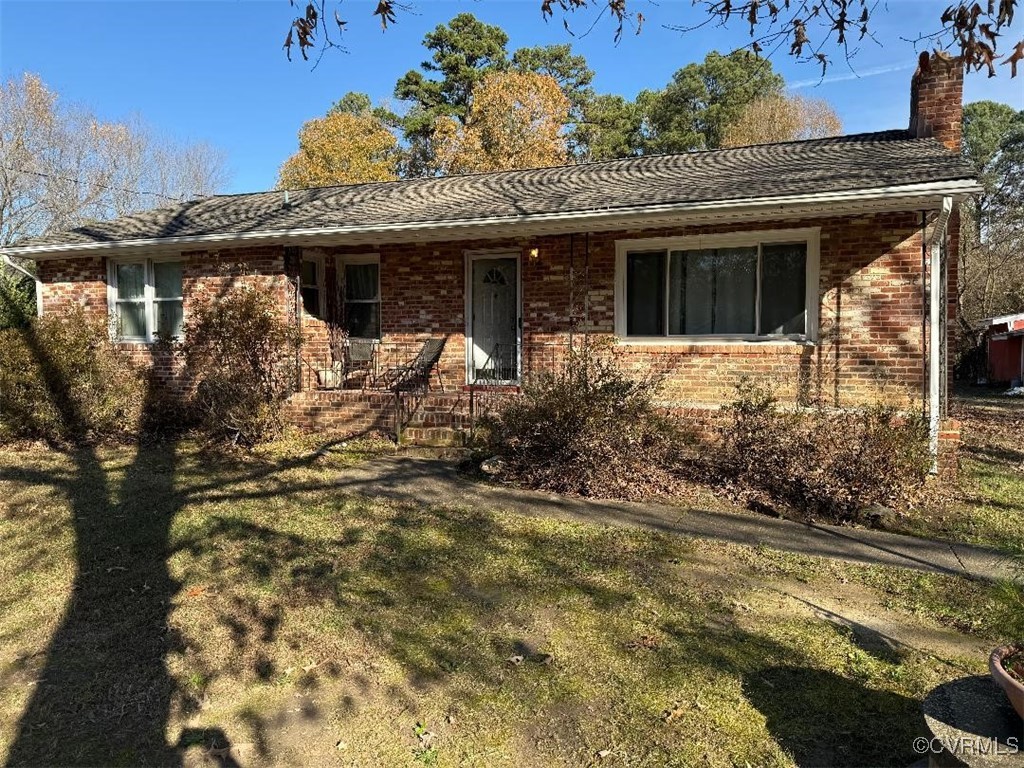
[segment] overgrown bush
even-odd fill
[[[184,331],[183,351],[188,375],[195,386],[193,398],[194,412],[200,427],[213,437],[244,445],[252,445],[275,436],[282,428],[281,406],[294,389],[296,373],[295,363],[299,340],[298,332],[281,315],[273,297],[254,288],[242,285],[234,287],[221,296],[196,300],[190,310]]]
[[[653,401],[659,385],[653,378],[633,378],[614,364],[603,347],[591,346],[571,352],[565,366],[559,373],[541,375],[525,382],[521,396],[509,401],[482,422],[486,430],[488,452],[502,459],[505,474],[529,487],[579,495],[638,499],[671,492],[676,484],[675,470],[685,438],[675,423],[660,412]]]
[[[820,402],[809,409],[794,411],[781,408],[772,389],[746,378],[738,387],[736,399],[727,407],[728,423],[723,432],[723,447],[714,462],[723,476],[743,491],[764,495],[810,517],[819,517],[838,522],[854,520],[862,508],[874,504],[897,504],[907,501],[924,482],[930,465],[927,427],[923,417],[883,404],[854,409],[832,409]]]
[[[128,357],[111,342],[107,327],[103,322],[89,319],[80,307],[64,313],[53,313],[31,321],[26,328],[0,330],[0,438],[44,439],[54,443],[83,442],[126,436],[137,432],[145,393],[144,377]]]
[[[15,328],[26,328],[36,315],[36,300],[33,282],[28,278],[0,263],[0,330]]]

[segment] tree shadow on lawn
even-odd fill
[[[848,765],[905,766],[921,757],[913,751],[913,739],[925,731],[920,700],[876,687],[879,680],[857,670],[858,636],[865,628],[847,621],[845,627],[831,624],[818,625],[816,642],[823,644],[816,659],[809,643],[785,643],[760,632],[753,632],[736,626],[731,618],[721,622],[717,632],[705,632],[702,637],[692,637],[692,628],[674,627],[673,634],[684,641],[694,655],[676,661],[740,678],[744,698],[764,719],[767,734],[800,766]],[[849,660],[844,675],[822,667],[822,656],[843,655]],[[883,662],[888,674],[898,674],[896,662],[874,657]]]
[[[338,537],[317,539],[236,518],[216,517],[182,544],[193,559],[207,559],[203,571],[222,575],[223,582],[211,589],[230,591],[231,584],[250,579],[260,588],[258,596],[233,597],[233,614],[255,616],[267,613],[266,595],[271,592],[275,611],[302,604],[329,605],[345,617],[337,633],[355,633],[404,672],[408,688],[392,688],[386,693],[416,713],[415,693],[451,685],[443,695],[466,702],[499,690],[509,694],[511,658],[522,656],[528,675],[546,675],[547,701],[570,701],[580,695],[580,682],[548,668],[530,620],[542,608],[608,617],[603,630],[624,663],[642,668],[656,690],[667,668],[680,675],[714,678],[726,673],[741,681],[748,702],[764,716],[769,734],[801,763],[877,764],[903,764],[913,761],[912,740],[921,730],[920,706],[917,699],[873,688],[855,678],[818,668],[822,661],[800,648],[738,627],[731,604],[676,595],[679,544],[671,536],[639,535],[623,544],[624,534],[614,529],[584,533],[588,546],[582,555],[579,540],[534,526],[512,528],[485,512],[391,503],[391,514],[378,526],[368,520],[339,525]],[[696,624],[676,626],[674,617],[659,619],[653,629],[670,640],[654,654],[644,655],[628,649],[621,632],[637,611],[638,589],[650,591],[655,605],[694,611]],[[656,763],[672,756],[673,740],[658,731],[657,713],[636,708],[636,702],[616,702],[617,714],[648,735],[648,759]],[[820,629],[842,653],[857,651],[869,629],[820,623]],[[347,670],[329,660],[322,673],[364,690],[373,686],[367,672]],[[257,633],[235,634],[238,656],[256,659]],[[894,669],[902,663],[901,654],[883,653],[873,646],[868,649],[879,665]],[[321,660],[346,656],[324,635],[318,648]],[[592,742],[575,744],[576,753],[566,759],[589,758]],[[771,753],[766,744],[747,757],[757,763]],[[704,623],[709,618],[730,628],[722,633]],[[605,728],[597,722],[580,724],[583,731]],[[255,729],[266,730],[260,715],[252,715]]]
[[[82,447],[69,454],[77,471],[60,485],[71,507],[76,571],[69,604],[53,637],[7,759],[9,765],[135,764],[141,761],[172,765],[176,761],[175,750],[165,743],[165,726],[175,690],[164,660],[178,642],[166,623],[171,599],[179,587],[168,574],[167,561],[170,525],[183,500],[174,488],[176,447],[171,443],[154,450],[139,448],[135,461],[124,470],[124,479],[117,490],[109,486],[107,471],[93,448]]]
[[[217,576],[208,588],[232,609],[218,620],[223,624],[253,623],[238,618],[278,614],[290,607],[326,605],[349,624],[338,632],[356,632],[405,670],[410,687],[422,690],[453,673],[467,673],[475,683],[493,683],[501,676],[505,659],[530,643],[528,638],[513,635],[480,643],[496,623],[525,623],[538,603],[556,603],[564,596],[582,597],[600,610],[613,611],[632,600],[627,592],[610,585],[600,566],[616,567],[615,555],[596,555],[580,563],[571,544],[559,548],[558,537],[526,532],[514,537],[487,513],[401,503],[368,512],[382,519],[374,523],[349,513],[337,520],[337,536],[310,537],[237,517],[214,516],[177,547],[203,563],[202,571]],[[233,632],[238,657],[255,658],[250,646],[264,642],[256,632]],[[667,558],[659,543],[648,551],[655,568]],[[494,562],[517,563],[504,574],[495,574]],[[324,637],[320,654],[331,653],[331,639]],[[258,676],[265,680],[280,670],[269,669]],[[241,582],[256,588],[242,591],[232,588]]]
[[[845,707],[851,719],[868,711],[861,724],[829,732],[832,754],[855,763],[894,763],[909,755],[906,731],[882,733],[882,725],[917,717],[918,703],[816,668],[818,661],[798,648],[736,627],[731,606],[679,591],[679,539],[669,536],[505,520],[485,512],[370,499],[338,493],[339,479],[326,469],[312,480],[287,474],[312,463],[313,458],[253,469],[228,459],[211,469],[205,459],[165,445],[141,448],[115,494],[94,451],[75,453],[77,475],[63,482],[72,506],[78,570],[72,601],[50,647],[40,682],[22,718],[8,764],[179,764],[190,745],[218,746],[214,759],[226,764],[233,760],[222,728],[186,729],[176,743],[166,741],[172,711],[195,712],[208,688],[218,681],[267,683],[282,680],[281,641],[315,649],[322,666],[297,680],[295,685],[368,691],[376,684],[374,667],[346,663],[353,637],[372,649],[372,658],[397,665],[405,681],[385,693],[414,712],[418,693],[453,684],[470,701],[516,682],[509,657],[523,655],[527,675],[544,676],[552,700],[574,700],[580,683],[528,657],[540,649],[532,620],[539,608],[608,617],[598,631],[625,665],[639,665],[656,685],[666,669],[678,676],[727,674],[742,681],[748,700],[763,713],[773,737],[796,756],[808,754],[798,733],[818,734],[836,723],[835,707]],[[623,646],[641,600],[675,609],[672,615],[648,621],[669,640],[657,653],[638,656]],[[651,761],[666,759],[683,736],[659,733],[657,715],[633,702],[620,705],[633,727],[648,736]],[[252,710],[244,717],[261,759],[274,761],[273,716]],[[187,653],[204,683],[196,691],[168,671],[168,657]],[[203,581],[201,598],[190,600],[169,572],[172,557]],[[183,637],[169,627],[172,599],[185,607]],[[330,612],[331,624],[302,624],[305,610]],[[580,731],[604,727],[577,712]],[[693,625],[675,626],[677,613],[693,611]],[[322,714],[312,705],[301,716],[316,723]],[[574,757],[591,758],[580,735]],[[726,633],[710,629],[708,619],[730,624]],[[775,670],[789,670],[790,682],[778,683]]]
[[[913,739],[922,731],[923,719],[920,713],[920,702],[895,693],[873,689],[858,681],[823,670],[798,666],[769,666],[744,677],[744,694],[764,716],[769,733],[792,757],[798,766],[849,765],[907,765],[919,758],[912,749]],[[917,728],[906,728],[910,721]]]
[[[22,337],[39,367],[39,373],[72,443],[79,447],[66,454],[73,468],[69,473],[17,468],[0,470],[0,478],[54,489],[66,498],[70,511],[75,571],[69,599],[39,669],[33,670],[34,685],[6,758],[7,765],[103,765],[153,763],[171,765],[179,762],[178,747],[166,744],[165,731],[176,687],[165,665],[168,654],[181,643],[167,624],[172,599],[179,587],[167,570],[171,524],[186,499],[175,490],[176,446],[172,441],[151,450],[140,446],[116,489],[90,437],[88,416],[80,411],[68,380],[28,319],[22,316]],[[145,421],[166,406],[154,377],[149,375],[143,395],[142,417]],[[22,562],[28,566],[45,556],[46,540]],[[28,659],[16,671],[24,675],[34,660]],[[45,530],[37,530],[33,537],[45,537]]]

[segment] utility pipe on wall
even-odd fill
[[[932,460],[932,473],[938,473],[938,450],[941,415],[941,315],[946,287],[942,281],[941,252],[953,206],[953,197],[945,196],[942,201],[942,205],[934,224],[929,245],[930,262],[929,269],[929,301],[928,386],[929,443]]]

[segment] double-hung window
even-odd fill
[[[349,337],[363,339],[379,339],[381,335],[380,300],[380,270],[379,257],[375,255],[345,257],[341,263],[344,286],[344,325]]]
[[[128,341],[151,342],[158,339],[172,339],[181,337],[183,322],[183,263],[179,260],[164,260],[142,259],[131,261],[114,261],[109,266],[109,298],[114,334],[120,340]]]
[[[324,272],[322,258],[307,258],[302,259],[300,275],[300,291],[303,309],[306,314],[318,318],[322,317],[324,311],[323,300]]]
[[[747,339],[773,338],[810,339],[815,336],[817,298],[818,230],[791,230],[767,232],[618,242],[617,251],[616,331],[620,336],[643,338],[701,337]]]

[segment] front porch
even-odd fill
[[[450,391],[431,390],[390,392],[377,389],[305,389],[294,394],[285,406],[285,417],[288,422],[301,428],[315,431],[361,433],[380,431],[395,436],[398,441],[432,445],[463,445],[469,442],[479,419],[504,398],[515,396],[519,389],[515,387],[490,388],[466,386]]]
[[[568,351],[567,342],[512,346],[505,354],[477,358],[475,367],[461,371],[450,363],[464,353],[466,341],[462,336],[375,341],[364,358],[362,348],[353,359],[351,351],[357,345],[340,341],[328,346],[329,352],[321,344],[301,354],[299,389],[286,404],[286,419],[294,425],[310,430],[354,432],[383,431],[395,436],[398,440],[426,444],[465,444],[471,437],[479,418],[494,408],[502,399],[517,395],[523,378],[543,372],[554,373]]]

